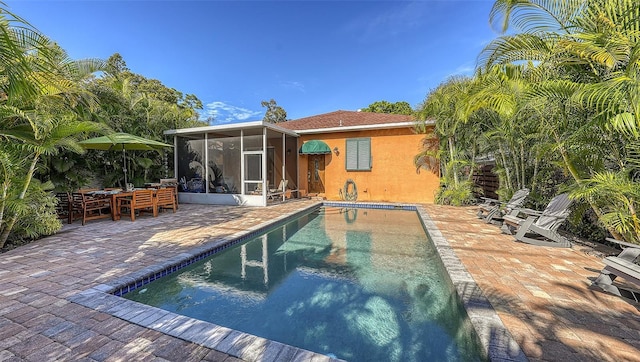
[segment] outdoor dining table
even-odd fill
[[[111,199],[111,217],[113,221],[120,220],[121,216],[121,212],[117,206],[117,202],[119,198],[132,197],[133,195],[133,191],[115,190],[99,190],[95,191],[90,191],[86,193],[93,195],[100,195],[109,196]],[[154,194],[155,196],[155,189]]]

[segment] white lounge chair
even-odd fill
[[[618,276],[622,276],[625,280],[640,286],[640,265],[637,264],[637,260],[640,255],[640,245],[632,244],[609,238],[607,238],[608,241],[617,243],[621,245],[623,249],[619,255],[606,257],[604,260],[605,265],[600,274],[591,285],[592,288],[597,287],[609,293],[631,299],[636,302],[640,302],[638,292],[620,286],[614,285],[614,281]]]
[[[271,200],[275,200],[275,197],[281,197],[284,199],[285,192],[288,185],[288,180],[284,179],[280,181],[280,183],[277,188],[273,189],[268,189],[267,198]]]
[[[530,192],[529,189],[524,188],[515,192],[509,201],[505,203],[495,199],[482,197],[484,202],[479,205],[477,216],[482,219],[487,223],[502,221],[504,215],[511,213],[515,209],[521,207],[524,201]]]
[[[511,234],[516,231],[515,240],[535,245],[559,247],[571,247],[571,243],[564,237],[557,233],[557,230],[570,214],[570,206],[573,201],[569,199],[568,194],[564,193],[553,198],[543,212],[527,209],[522,209],[516,208],[510,214],[503,217],[504,221],[503,225],[501,229],[504,233]],[[526,219],[520,218],[519,214],[527,214]]]

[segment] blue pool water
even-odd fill
[[[174,312],[298,347],[352,361],[478,361],[483,359],[477,339],[463,309],[459,303],[437,253],[427,236],[415,211],[323,207],[262,235],[210,257],[125,295],[127,298]]]

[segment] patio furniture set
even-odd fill
[[[521,207],[529,193],[529,189],[523,189],[516,192],[510,200],[505,203],[494,199],[484,198],[484,202],[479,207],[477,216],[488,223],[502,224],[501,229],[504,233],[515,235],[516,240],[534,245],[558,247],[571,247],[571,242],[557,232],[558,227],[569,217],[571,201],[566,193],[554,197],[542,212]],[[592,282],[591,287],[630,299],[636,303],[640,303],[640,291],[632,289],[627,285],[613,284],[617,277],[621,277],[627,281],[636,285],[640,285],[640,245],[625,242],[607,237],[607,241],[618,244],[623,250],[616,256],[608,256],[603,259],[605,266],[598,277]]]
[[[55,194],[58,199],[57,211],[59,219],[65,219],[70,224],[81,218],[83,226],[88,221],[110,217],[114,221],[120,220],[122,214],[128,214],[131,221],[135,221],[136,213],[150,212],[154,217],[158,216],[158,212],[167,209],[172,209],[175,214],[178,207],[176,188],[171,186],[159,186],[140,189],[135,189],[128,191],[116,188],[98,189],[82,189],[72,193],[68,192],[62,192]]]

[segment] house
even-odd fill
[[[272,199],[303,195],[316,195],[331,200],[402,202],[432,203],[439,184],[439,174],[424,170],[417,170],[413,158],[421,151],[424,135],[414,133],[414,120],[410,116],[348,111],[336,111],[328,113],[275,124],[260,121],[165,131],[165,135],[174,135],[175,156],[174,161],[175,176],[180,180],[179,200],[187,203],[265,205]],[[286,193],[278,189],[282,179],[287,181]]]
[[[410,116],[365,112],[341,111],[328,113],[290,121],[279,124],[283,128],[295,131],[299,135],[300,151],[299,173],[307,177],[301,177],[299,188],[306,189],[309,194],[319,194],[330,200],[344,200],[355,186],[358,201],[413,202],[432,203],[439,184],[439,178],[437,174],[423,170],[418,173],[413,159],[420,152],[424,135],[414,133],[414,118]],[[321,153],[312,150],[308,152],[305,146],[310,143],[314,145],[319,142],[327,145],[326,150]]]

